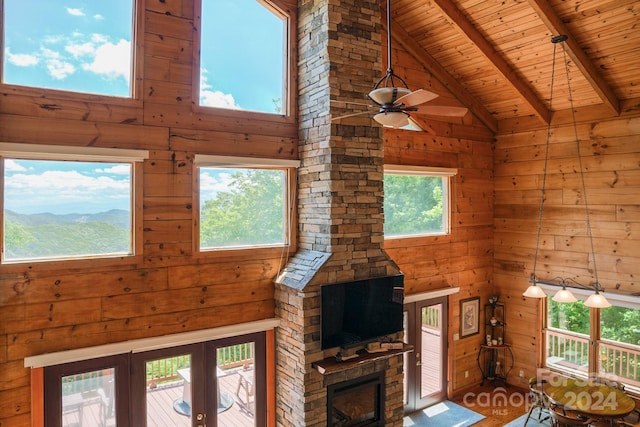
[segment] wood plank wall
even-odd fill
[[[546,128],[519,130],[517,125],[509,129],[505,127],[497,139],[495,155],[495,197],[494,286],[508,306],[506,340],[513,345],[516,360],[510,381],[525,387],[527,378],[534,375],[544,348],[541,335],[536,332],[542,324],[542,302],[521,297],[527,287],[533,266],[543,171]],[[640,293],[640,136],[640,112],[631,110],[620,117],[593,116],[597,108],[577,110],[577,128],[585,180],[599,281],[605,290]],[[586,215],[583,201],[574,131],[568,115],[563,112],[554,117],[550,141],[546,199],[543,211],[540,245],[536,273],[539,278],[572,277],[584,284],[593,283],[593,265],[588,263],[589,241],[586,235]],[[524,378],[518,378],[520,370],[524,370]]]
[[[143,253],[139,263],[116,267],[99,264],[86,269],[73,264],[51,267],[46,264],[0,270],[0,426],[30,426],[31,376],[22,361],[27,356],[269,318],[274,315],[273,280],[281,264],[280,251],[246,259],[230,257],[194,257],[192,243],[193,223],[193,158],[195,153],[297,159],[297,125],[293,119],[263,120],[261,116],[200,109],[194,105],[194,59],[197,28],[193,0],[147,0],[142,20],[144,38],[139,42],[143,66],[139,70],[140,100],[107,102],[96,96],[73,96],[50,91],[0,86],[0,142],[147,149],[151,157],[143,164]],[[452,298],[450,331],[459,331],[459,299],[478,295],[484,302],[491,289],[492,251],[492,135],[476,123],[455,123],[429,122],[429,133],[389,132],[385,139],[388,146],[385,155],[388,162],[459,168],[459,172],[453,181],[453,237],[428,239],[408,245],[389,245],[389,252],[407,274],[407,292],[412,293],[459,285],[462,293]],[[453,369],[473,374],[467,379],[457,373],[451,387],[457,389],[479,382],[475,359],[481,335],[450,343]],[[401,71],[413,87],[424,87],[425,71],[405,54],[401,56]],[[429,85],[445,94],[446,90],[436,81]],[[295,14],[295,1],[282,1]]]
[[[449,365],[447,375],[449,397],[480,383],[481,376],[476,359],[485,331],[481,324],[479,334],[455,340],[454,335],[460,332],[460,300],[479,296],[482,309],[492,291],[493,261],[493,134],[470,113],[463,119],[455,119],[445,123],[425,116],[417,117],[426,132],[410,132],[384,129],[385,163],[436,167],[455,168],[459,172],[451,179],[451,235],[414,239],[385,240],[385,249],[405,274],[405,292],[409,295],[451,287],[460,287],[460,292],[449,297],[448,328]],[[442,84],[425,71],[418,61],[396,44],[392,53],[394,60],[394,71],[404,79],[412,91],[421,88],[440,94],[432,103],[446,105],[459,105]],[[387,44],[383,39],[383,53]],[[465,370],[470,375],[465,379]]]
[[[194,37],[198,27],[193,0],[147,0],[141,19],[143,36],[139,42],[141,57],[139,100],[105,100],[95,96],[77,96],[49,91],[6,86],[0,87],[0,142],[145,149],[150,151],[150,158],[143,164],[143,253],[137,264],[109,266],[99,263],[87,268],[72,263],[54,267],[48,263],[0,269],[0,426],[30,426],[31,374],[22,364],[26,356],[265,319],[274,317],[273,280],[281,264],[282,250],[257,254],[249,260],[236,257],[195,257],[192,245],[194,168],[192,162],[195,153],[297,159],[297,125],[293,117],[264,120],[260,115],[213,112],[196,108],[194,100]],[[295,26],[295,1],[279,1],[292,12]]]
[[[24,356],[238,323],[273,317],[273,281],[281,261],[278,253],[250,259],[194,257],[192,245],[193,217],[193,160],[194,153],[255,156],[297,159],[297,128],[294,120],[262,120],[257,116],[205,111],[194,106],[194,35],[197,29],[192,0],[145,0],[141,100],[129,103],[108,103],[76,97],[54,96],[51,92],[0,87],[0,140],[7,142],[148,149],[152,155],[144,164],[144,252],[139,264],[120,268],[54,269],[36,267],[0,272],[0,426],[30,426],[30,372],[22,366]],[[545,130],[520,131],[517,126],[501,130],[494,161],[493,135],[472,119],[452,123],[427,121],[428,133],[385,131],[385,162],[457,168],[452,187],[452,235],[447,237],[387,242],[385,248],[405,273],[408,295],[458,285],[462,291],[449,299],[450,395],[479,383],[480,375],[475,358],[484,333],[454,341],[452,335],[459,332],[459,300],[478,295],[483,305],[494,291],[507,303],[507,341],[515,345],[516,373],[523,368],[529,376],[540,344],[532,332],[539,323],[536,303],[522,299],[531,266],[540,174],[540,141]],[[595,118],[579,127],[588,140],[584,143],[585,164],[590,170],[588,181],[602,284],[634,290],[638,264],[639,172],[639,116],[604,121]],[[554,132],[554,172],[550,180],[556,188],[550,195],[550,224],[545,229],[547,257],[556,265],[580,273],[583,257],[576,252],[586,241],[572,230],[580,228],[572,162],[569,158],[568,128],[561,126]],[[394,68],[413,88],[424,87],[445,94],[447,90],[436,82],[405,52],[393,52],[399,64]]]

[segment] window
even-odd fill
[[[80,259],[87,258],[129,256],[135,254],[133,200],[136,163],[147,155],[138,153],[139,158],[113,156],[123,151],[97,149],[102,155],[90,150],[95,155],[43,152],[48,147],[36,146],[23,147],[18,144],[0,144],[0,153],[3,170],[3,225],[2,229],[3,245],[2,263]],[[35,151],[29,152],[14,151],[29,148]]]
[[[411,237],[448,234],[450,230],[449,221],[450,216],[449,207],[449,191],[450,177],[455,175],[456,171],[450,169],[428,168],[389,165],[385,167],[384,186],[384,216],[385,220],[384,229],[385,237]]]
[[[2,0],[3,24],[2,83],[51,89],[124,97],[131,97],[132,65],[132,49],[134,0],[114,0],[106,2],[99,2],[92,0],[77,0],[72,3],[37,0]]]
[[[201,9],[200,78],[199,105],[204,106],[284,115],[288,114],[288,102],[285,84],[288,78],[288,18],[268,2],[257,0],[201,0]]]
[[[199,187],[199,249],[203,251],[221,249],[233,249],[282,246],[290,244],[292,205],[291,200],[292,190],[290,186],[292,170],[299,161],[283,161],[263,159],[249,159],[208,156],[196,156],[197,172]]]
[[[629,389],[640,393],[640,328],[633,325],[640,325],[640,310],[637,303],[630,303],[623,297],[607,293],[606,298],[612,303],[612,307],[601,309],[591,309],[582,302],[589,294],[571,289],[579,300],[572,303],[558,303],[549,298],[547,302],[546,355],[547,366],[565,373],[584,376],[596,375],[622,383]],[[597,328],[592,327],[593,322],[600,322],[599,335],[590,335],[597,334]],[[596,343],[596,346],[589,346],[590,341]],[[596,367],[591,360],[595,360]]]

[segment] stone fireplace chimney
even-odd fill
[[[279,426],[327,426],[327,387],[334,383],[380,371],[384,372],[385,382],[384,393],[385,425],[402,425],[403,399],[402,354],[358,367],[355,371],[323,375],[313,368],[315,363],[331,356],[321,351],[320,334],[320,285],[400,274],[398,266],[388,257],[383,247],[383,150],[382,129],[367,119],[356,120],[357,125],[330,121],[330,112],[335,108],[330,100],[366,102],[366,96],[382,73],[380,40],[382,36],[380,4],[378,0],[353,1],[335,0],[301,0],[298,4],[299,77],[298,81],[300,136],[299,150],[301,163],[298,174],[298,251],[290,260],[276,280],[276,316],[282,320],[276,335],[276,418]]]

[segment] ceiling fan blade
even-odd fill
[[[469,109],[462,107],[443,106],[431,105],[417,107],[417,113],[437,116],[456,117],[462,117],[466,115]]]
[[[403,104],[407,107],[411,107],[419,105],[428,102],[440,96],[435,93],[423,89],[419,89],[397,99],[393,104]]]
[[[410,117],[408,119],[408,124],[400,128],[401,129],[405,130],[420,131],[424,131],[424,130],[415,120]]]
[[[353,105],[360,106],[368,108],[379,108],[378,106],[372,105],[369,103],[360,102],[344,101],[331,100],[330,103],[336,106],[340,106]]]
[[[368,111],[360,111],[362,112],[353,113],[331,118],[331,121],[336,121],[347,118],[352,117],[368,114],[370,114],[370,112]]]

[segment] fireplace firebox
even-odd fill
[[[384,371],[376,373],[346,381],[330,385],[327,390],[327,418],[329,426],[341,427],[384,426],[384,408],[383,389],[385,382]]]

